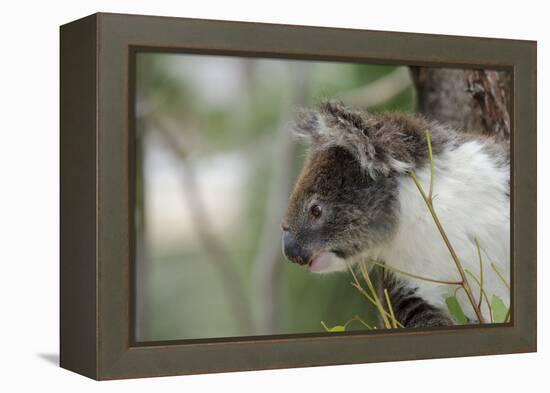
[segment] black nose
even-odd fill
[[[295,236],[292,232],[284,230],[283,235],[283,248],[284,254],[286,258],[293,262],[298,264],[303,265],[307,264],[310,256],[308,252],[300,245]]]

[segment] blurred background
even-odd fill
[[[289,196],[306,154],[306,148],[296,144],[291,135],[292,121],[296,110],[304,106],[312,106],[324,99],[338,99],[350,105],[374,111],[387,110],[412,111],[415,106],[415,94],[407,67],[345,63],[248,58],[219,56],[155,53],[139,53],[137,57],[136,80],[136,281],[136,341],[149,341],[318,332],[324,331],[320,321],[331,327],[357,316],[374,324],[375,314],[369,303],[350,285],[350,274],[315,275],[285,260],[281,251],[280,222]],[[347,330],[360,329],[360,324],[352,325]]]

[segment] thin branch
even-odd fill
[[[491,267],[502,281],[507,288],[509,291],[510,289],[510,285],[507,281],[494,263],[491,263]]]
[[[348,268],[350,271],[354,280],[355,281],[350,284],[354,287],[364,296],[375,306],[377,306],[377,303],[375,299],[369,295],[369,294],[361,285],[351,266],[348,265]],[[382,309],[383,313],[388,317],[390,317],[390,315],[386,310]],[[405,327],[398,321],[397,320],[397,325],[402,328]]]
[[[478,278],[471,272],[467,269],[465,269],[465,272],[472,277],[475,282],[479,285],[480,289],[480,299],[477,307],[481,307],[482,302],[481,302],[484,297],[488,306],[490,321],[493,322],[494,318],[491,304],[490,304],[488,296],[482,285],[482,284]]]
[[[392,304],[390,300],[388,292],[386,288],[384,288],[384,293],[386,302],[388,306],[388,308],[390,312],[391,317],[392,325],[393,328],[397,328],[397,320],[396,320]]]
[[[367,85],[359,88],[348,91],[338,97],[350,105],[367,108],[380,106],[412,86],[413,82],[407,67],[398,67],[397,69]]]
[[[483,284],[484,280],[483,263],[482,257],[478,240],[476,237],[475,241],[479,260],[480,272],[479,287],[480,285],[480,293],[478,303],[478,307],[481,307],[482,299],[482,294],[484,291]]]
[[[414,172],[411,172],[411,176],[422,196],[441,235],[448,249],[460,275],[463,283],[461,285],[464,289],[470,302],[479,321],[479,323],[484,323],[485,321],[481,312],[477,305],[467,280],[466,275],[461,263],[450,242],[443,227],[442,226],[436,213],[431,203],[425,193]]]
[[[366,267],[364,261],[360,261],[359,265],[364,279],[367,284],[367,286],[371,293],[374,300],[375,300],[376,304],[375,304],[378,309],[383,321],[386,328],[391,328],[390,322],[387,317],[387,313],[384,308],[377,295],[369,275]]]
[[[430,163],[430,177],[429,192],[428,197],[429,201],[433,204],[433,193],[435,174],[435,163],[433,157],[433,153],[432,149],[430,133],[429,130],[426,130],[426,138],[428,147],[428,151]]]
[[[435,279],[409,273],[396,268],[392,267],[388,265],[373,261],[373,264],[380,267],[391,271],[397,273],[417,279],[438,284],[451,285],[462,285],[462,281],[447,281]]]
[[[458,257],[436,213],[431,199],[429,199],[414,172],[411,172],[410,175],[413,180],[426,204],[439,231],[449,251],[459,273],[461,277],[463,287],[478,319],[479,323],[485,323],[485,320],[478,306],[467,279],[466,274]],[[431,145],[429,138],[426,142]],[[427,131],[427,135],[429,135],[429,131]]]
[[[288,126],[295,107],[300,107],[304,104],[307,85],[307,66],[302,64],[292,64],[288,66],[288,73],[286,94],[282,102],[287,103],[281,106],[279,116],[279,123],[275,137],[271,144],[269,151],[264,153],[262,160],[262,166],[266,161],[279,163],[269,166],[269,181],[263,220],[258,243],[257,251],[253,258],[253,272],[254,294],[258,297],[256,313],[258,317],[259,333],[264,334],[272,334],[281,329],[282,303],[282,276],[281,249],[279,239],[281,235],[281,215],[287,204],[289,195],[292,190],[293,175],[297,146],[292,139]]]
[[[359,322],[369,329],[370,330],[374,330],[377,328],[371,326],[362,319],[357,315],[355,315],[353,320],[355,320]]]
[[[372,330],[376,329],[376,327],[374,327],[374,328],[364,321],[357,315],[355,315],[355,316],[344,323],[343,327],[343,331],[346,331],[348,325],[355,321],[359,322],[367,328],[367,329]],[[327,332],[331,332],[331,329],[326,325],[324,321],[321,321],[321,324],[323,327]]]
[[[352,282],[351,285],[355,288],[364,296],[375,306],[377,307],[378,311],[383,313],[387,318],[391,318],[391,317],[390,313],[383,309],[382,310],[378,309],[376,300],[370,296],[368,292],[359,284]],[[398,326],[399,327],[404,328],[404,324],[403,326],[399,321],[396,321]]]
[[[163,119],[150,115],[151,120],[159,133],[163,138],[167,147],[178,157],[181,164],[184,184],[183,189],[185,193],[196,228],[198,237],[203,247],[205,254],[213,267],[217,270],[231,308],[231,313],[240,329],[240,333],[246,334],[254,331],[249,299],[245,292],[241,276],[232,264],[232,257],[212,229],[208,217],[207,209],[203,203],[203,199],[200,194],[193,166],[188,159],[188,153],[176,136],[175,126]]]
[[[354,317],[347,321],[346,322],[344,325],[345,329],[351,322],[356,321],[358,321],[359,322],[370,330],[373,330],[373,327],[372,327],[367,323],[360,318],[359,316],[355,315]]]

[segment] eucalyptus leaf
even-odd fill
[[[446,300],[447,307],[450,313],[455,320],[460,324],[465,324],[467,323],[467,319],[456,297],[452,296],[453,297],[448,297]]]
[[[346,328],[345,326],[341,325],[337,325],[329,328],[326,325],[322,320],[321,323],[324,329],[328,332],[345,332]]]
[[[501,298],[493,294],[492,298],[491,305],[493,313],[493,318],[495,323],[500,323],[505,322],[508,313],[508,309],[505,305]]]

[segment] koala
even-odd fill
[[[323,102],[318,108],[300,111],[294,128],[297,136],[309,144],[308,156],[289,199],[288,206],[282,222],[283,252],[287,259],[316,273],[342,272],[354,267],[359,259],[377,261],[404,272],[443,281],[460,281],[460,275],[425,203],[410,174],[414,173],[427,193],[431,173],[426,131],[430,132],[435,173],[434,180],[434,207],[452,245],[465,269],[480,277],[480,266],[476,242],[480,245],[483,261],[484,288],[490,299],[494,293],[509,304],[509,290],[491,267],[492,262],[507,279],[510,273],[510,166],[509,143],[478,135],[464,133],[418,115],[399,113],[372,113],[352,109],[339,102]],[[447,312],[445,298],[456,295],[469,321],[477,321],[475,313],[465,293],[454,285],[433,283],[383,269],[382,286],[388,290],[396,317],[406,327],[443,326],[457,324]],[[480,295],[479,286],[468,276],[476,301]],[[481,310],[488,317],[488,307],[483,300]]]

